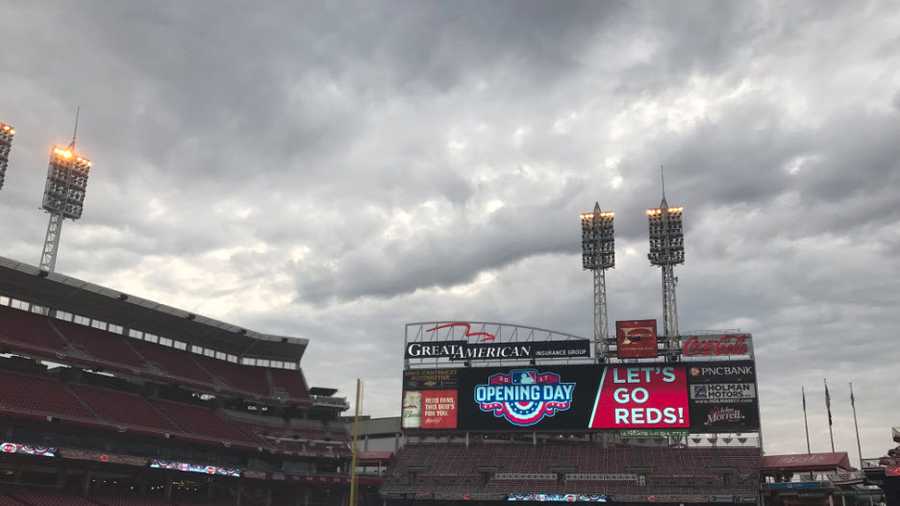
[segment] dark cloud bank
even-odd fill
[[[520,322],[586,335],[590,328],[590,277],[580,271],[577,213],[596,201],[617,212],[618,267],[609,275],[611,318],[659,317],[658,273],[647,265],[643,209],[658,203],[657,166],[666,164],[669,199],[686,207],[688,261],[678,274],[683,329],[743,328],[757,337],[767,450],[801,450],[800,384],[807,385],[812,407],[822,404],[821,378],[832,381],[839,446],[852,448],[846,382],[856,382],[866,456],[880,453],[897,418],[897,346],[900,234],[900,43],[900,12],[891,4],[700,2],[681,4],[594,2],[354,2],[291,6],[212,2],[5,2],[0,24],[7,49],[0,54],[0,118],[19,130],[0,206],[1,255],[36,262],[46,220],[37,209],[49,142],[66,141],[74,103],[84,108],[81,148],[96,161],[83,221],[65,228],[60,271],[266,331],[311,338],[305,367],[311,382],[349,389],[354,378],[334,371],[357,371],[368,381],[369,412],[386,416],[397,411],[402,322],[433,318],[466,318]],[[823,408],[812,415],[814,446],[826,447]]]

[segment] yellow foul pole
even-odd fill
[[[350,476],[350,493],[349,506],[357,506],[357,501],[358,482],[357,469],[358,453],[359,419],[361,411],[362,395],[362,382],[358,377],[356,388],[355,413],[352,429],[352,443],[351,450],[352,452]]]

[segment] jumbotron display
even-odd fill
[[[403,415],[403,429],[487,431],[577,431],[651,429],[684,430],[703,433],[726,432],[752,432],[759,429],[755,368],[753,361],[730,361],[726,362],[700,362],[675,365],[662,364],[602,365],[598,364],[426,369],[409,369],[404,372]]]

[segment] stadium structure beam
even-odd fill
[[[0,191],[3,188],[8,164],[9,156],[11,149],[13,139],[15,135],[15,129],[10,125],[0,122]]]
[[[609,333],[605,271],[615,267],[614,213],[609,211],[602,211],[597,201],[592,212],[581,213],[583,260],[583,269],[593,271],[593,337],[595,345],[595,357],[599,360],[605,360],[608,355],[608,343]]]
[[[63,222],[67,218],[74,221],[81,218],[88,179],[92,163],[77,152],[76,147],[78,120],[78,111],[76,111],[75,129],[71,143],[67,146],[54,146],[51,151],[42,205],[42,209],[50,214],[39,266],[42,272],[54,272],[56,264]]]
[[[678,280],[674,270],[675,266],[684,263],[683,207],[670,207],[665,196],[663,179],[663,194],[659,208],[648,209],[650,252],[648,256],[651,265],[660,267],[662,279],[662,294],[664,329],[665,335],[677,348],[679,336],[676,288]]]
[[[40,262],[40,270],[46,272],[54,272],[63,224],[63,215],[58,213],[50,213],[50,215]]]

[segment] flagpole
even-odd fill
[[[863,466],[862,460],[861,445],[860,435],[858,425],[856,409],[855,404],[855,399],[853,391],[853,385],[850,381],[850,398],[854,421],[857,442],[858,452],[860,463],[860,470]]]
[[[833,433],[833,424],[831,410],[831,402],[830,395],[827,384],[827,379],[823,378],[823,382],[825,386],[825,396],[829,430],[831,450],[833,454],[835,451]]]
[[[807,408],[805,393],[805,387],[801,386],[802,398],[803,411],[804,417],[804,423],[806,439],[807,450],[808,454],[811,454],[811,450],[808,425]]]

